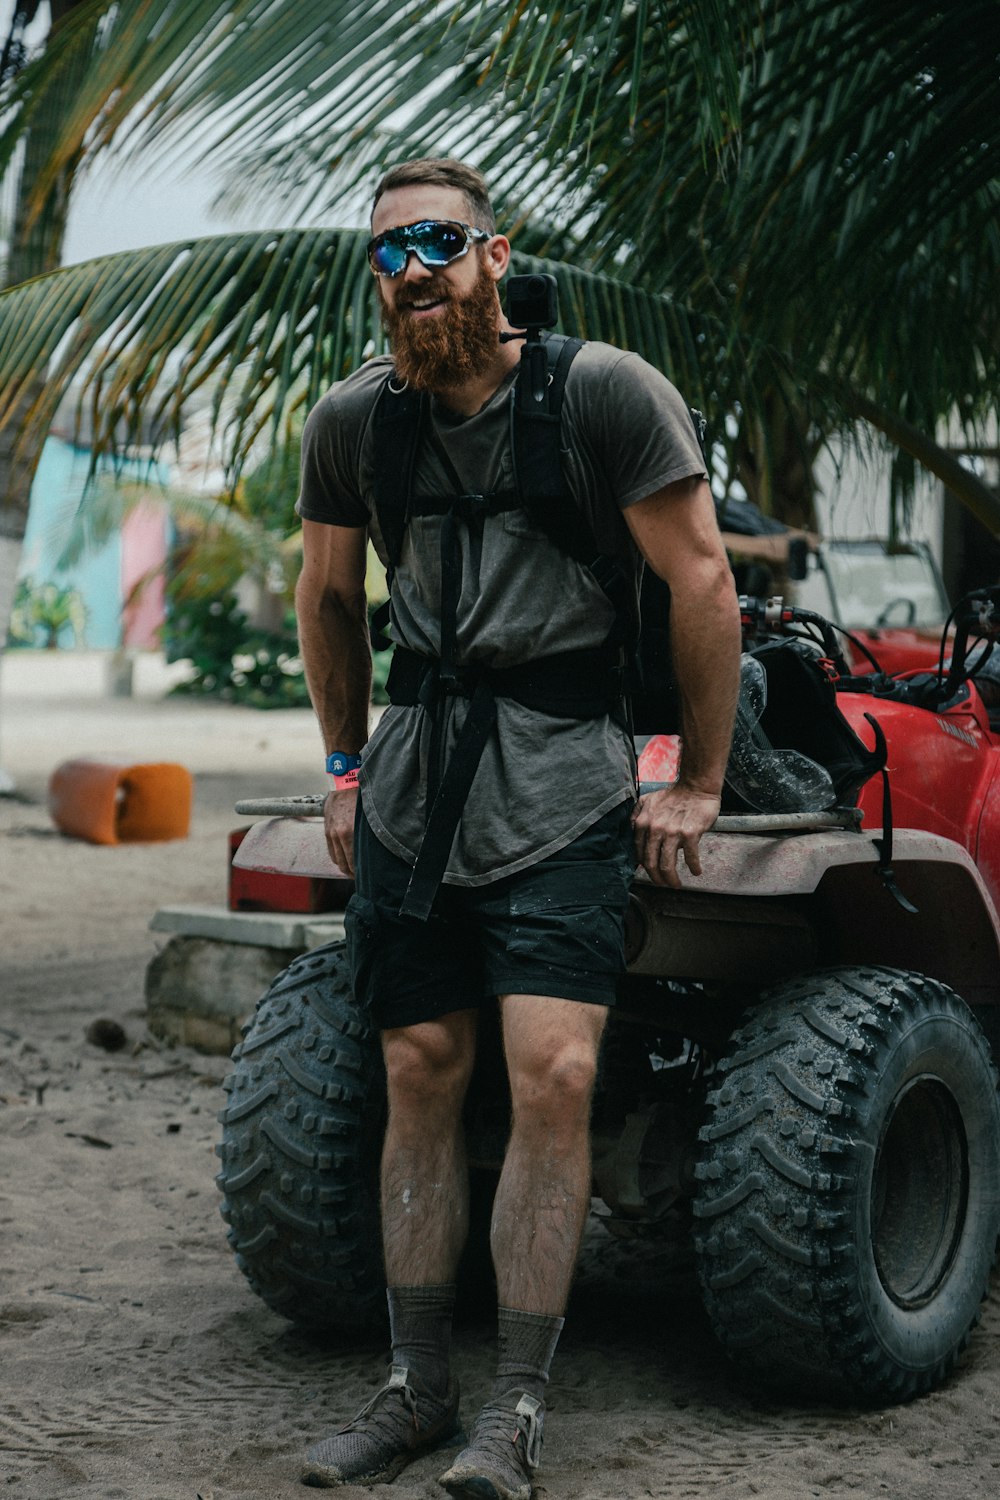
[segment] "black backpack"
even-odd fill
[[[680,719],[678,694],[671,661],[669,628],[670,590],[650,568],[644,568],[637,616],[630,583],[615,560],[600,551],[589,522],[566,485],[560,454],[560,426],[563,395],[570,366],[583,344],[579,340],[552,333],[544,341],[548,377],[545,402],[533,401],[528,382],[518,375],[512,401],[511,436],[515,488],[508,492],[460,498],[493,514],[506,509],[523,508],[554,543],[591,572],[615,609],[614,637],[626,656],[624,683],[631,710],[631,729],[637,734],[678,732]],[[390,374],[378,399],[375,414],[375,511],[386,548],[390,586],[400,556],[408,517],[417,514],[441,514],[455,499],[413,495],[415,461],[428,411],[428,398],[417,392],[397,389]],[[692,409],[692,424],[704,456],[704,419]],[[385,631],[389,613],[387,604],[373,617],[377,631]],[[443,450],[438,456],[449,466]]]

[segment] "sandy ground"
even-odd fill
[[[145,1029],[142,976],[158,943],[147,923],[162,904],[225,900],[226,831],[242,822],[231,810],[236,797],[317,791],[318,738],[308,713],[263,714],[173,701],[104,699],[83,670],[36,672],[23,662],[3,675],[0,763],[17,778],[18,796],[0,799],[0,883],[3,923],[0,1035],[0,1476],[3,1494],[33,1500],[282,1500],[306,1494],[296,1477],[305,1444],[348,1415],[380,1380],[385,1351],[381,1340],[320,1348],[265,1308],[250,1292],[227,1247],[214,1184],[216,1121],[226,1060],[157,1045]],[[811,1496],[963,1500],[999,1493],[1000,1309],[995,1293],[961,1368],[942,1390],[913,1405],[881,1413],[832,1410],[809,1401],[781,1405],[741,1386],[714,1345],[691,1279],[663,1274],[653,1254],[619,1248],[592,1230],[554,1372],[545,1457],[536,1493],[551,1500],[715,1496],[799,1500]],[[196,774],[196,807],[190,837],[172,844],[98,849],[57,835],[44,807],[48,776],[61,760],[97,750],[132,760],[178,759]],[[463,1313],[456,1334],[456,1363],[470,1410],[490,1382],[492,1310],[474,1304]],[[403,1500],[439,1496],[440,1456],[428,1456],[404,1473],[391,1492]],[[129,1045],[113,1056],[84,1040],[87,1026],[101,1016],[121,1022]],[[350,1486],[344,1500],[374,1492]]]

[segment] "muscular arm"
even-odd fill
[[[366,533],[362,528],[344,527],[303,520],[303,565],[295,593],[300,646],[306,679],[327,752],[339,750],[356,755],[367,741],[371,680],[371,666],[365,589]],[[353,829],[357,790],[331,791],[325,803],[325,827],[331,856],[341,869],[353,874]]]
[[[683,745],[679,780],[674,788],[641,797],[634,816],[637,856],[655,883],[679,887],[676,860],[681,851],[692,874],[700,874],[699,840],[718,815],[724,773],[728,757],[739,684],[740,629],[737,599],[732,575],[718,530],[710,490],[705,480],[682,480],[657,492],[623,511],[629,528],[648,565],[669,584],[671,592],[670,626],[674,666],[681,698]]]

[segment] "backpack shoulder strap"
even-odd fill
[[[398,387],[394,372],[389,373],[377,397],[373,417],[375,442],[374,491],[375,513],[387,553],[390,575],[398,565],[402,550],[417,451],[428,405],[426,396],[405,386]]]
[[[601,553],[590,522],[566,484],[561,457],[561,413],[566,381],[573,361],[584,344],[579,339],[553,334],[545,340],[548,380],[545,403],[536,403],[520,373],[512,390],[510,410],[511,438],[516,490],[523,507],[554,544],[580,564],[589,569],[615,609],[621,640],[634,643],[638,628],[634,604],[630,603],[630,592],[618,563]]]
[[[588,566],[597,557],[597,546],[586,520],[565,483],[562,466],[560,428],[563,397],[569,369],[583,345],[580,340],[552,334],[546,339],[547,375],[546,401],[535,403],[520,371],[510,397],[510,442],[513,459],[516,490],[524,508],[561,550]]]

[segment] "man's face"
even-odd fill
[[[506,241],[500,235],[483,245],[471,245],[467,253],[443,267],[426,268],[413,252],[398,276],[377,278],[382,319],[392,346],[398,374],[417,388],[443,391],[485,374],[495,362],[499,348],[500,310],[496,285],[506,265]],[[399,188],[385,193],[376,207],[372,222],[372,235],[432,218],[472,223],[471,209],[462,191],[428,184]]]

